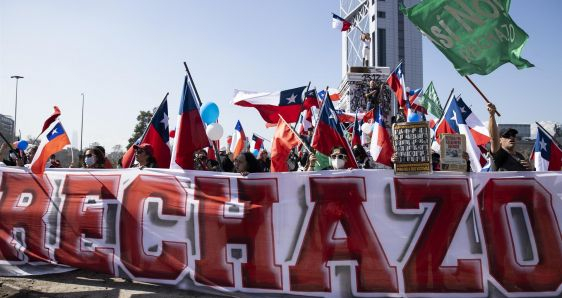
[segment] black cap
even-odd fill
[[[519,133],[518,132],[516,129],[510,128],[505,128],[500,130],[500,137],[507,138],[514,136],[515,136]]]

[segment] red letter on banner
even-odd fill
[[[327,261],[355,260],[358,264],[355,270],[357,279],[356,284],[358,292],[398,292],[398,285],[395,267],[390,266],[372,225],[362,204],[366,200],[365,179],[352,177],[340,177],[336,178],[310,178],[311,201],[316,202],[309,221],[296,264],[290,267],[291,290],[297,291],[326,292],[331,291],[330,278],[330,270],[327,265]],[[333,235],[339,222],[346,233],[348,239],[335,239]]]
[[[60,236],[60,248],[56,250],[56,254],[57,260],[64,264],[89,270],[112,274],[113,272],[113,249],[109,248],[95,248],[95,250],[82,250],[82,235],[86,238],[103,239],[103,208],[87,208],[86,200],[86,196],[90,195],[97,196],[101,199],[107,201],[116,201],[116,197],[119,185],[119,175],[104,176],[84,175],[67,175],[62,193],[66,195],[62,209]],[[112,229],[117,227],[106,227]]]
[[[441,266],[463,215],[471,199],[470,194],[470,187],[467,179],[427,179],[395,178],[396,204],[396,209],[420,209],[420,203],[434,203],[434,207],[404,268],[404,279],[406,292],[453,292],[458,293],[483,292],[483,278],[480,260],[468,259],[458,259],[458,266]]]
[[[39,261],[49,261],[48,251],[45,247],[46,243],[46,224],[43,219],[48,209],[52,190],[50,185],[45,178],[26,173],[14,173],[4,172],[2,180],[2,190],[3,196],[0,201],[0,259],[8,261],[16,261],[20,260],[13,243],[9,242],[13,235],[13,228],[21,228],[25,230],[25,236],[24,240],[26,248],[25,253],[29,258],[28,262]]]
[[[490,271],[491,275],[509,292],[529,292],[556,291],[562,282],[562,240],[557,218],[553,209],[551,194],[546,190],[534,179],[514,178],[510,179],[490,179],[478,196],[480,210],[487,247]],[[538,263],[534,265],[524,265],[518,264],[515,254],[514,239],[508,218],[507,203],[521,203],[525,205],[531,226],[531,233],[535,240]]]
[[[151,197],[161,198],[163,202],[162,213],[166,215],[179,216],[186,216],[186,210],[187,194],[177,179],[172,176],[139,175],[127,188],[124,193],[121,212],[120,227],[121,260],[127,269],[136,277],[175,280],[187,266],[187,244],[168,241],[162,241],[161,255],[157,257],[146,254],[143,247],[143,203],[146,198]]]
[[[196,178],[196,199],[200,201],[199,208],[201,259],[196,261],[196,272],[195,279],[201,283],[229,287],[234,287],[234,272],[232,264],[227,263],[227,244],[242,244],[246,246],[247,256],[247,262],[242,265],[242,281],[243,287],[269,289],[282,289],[281,268],[275,264],[274,255],[274,243],[272,223],[272,204],[278,201],[277,179],[238,179],[238,201],[244,204],[243,216],[239,218],[226,218],[224,212],[226,203],[230,201],[230,188],[229,179],[219,178]]]

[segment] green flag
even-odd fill
[[[442,107],[436,91],[434,87],[433,82],[430,82],[429,86],[426,89],[421,100],[420,101],[420,105],[426,108],[428,112],[429,112],[436,117],[440,119],[443,114],[443,109]]]
[[[505,63],[510,62],[520,69],[535,66],[520,56],[523,47],[529,37],[521,28],[516,25],[509,15],[510,0],[425,0],[410,8],[401,7],[402,12],[407,16],[409,20],[421,30],[453,64],[458,72],[462,75],[477,74],[486,75]]]

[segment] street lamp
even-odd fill
[[[81,127],[80,144],[80,154],[82,154],[83,146],[83,127],[84,109],[84,93],[81,93],[82,97],[82,104],[81,121]]]
[[[15,133],[17,132],[16,128],[17,122],[17,101],[18,89],[18,85],[19,79],[23,79],[25,77],[21,76],[15,75],[13,76],[11,76],[11,78],[16,79],[16,88],[15,99],[15,103],[14,122],[14,138],[17,134]]]

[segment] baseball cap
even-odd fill
[[[143,149],[147,154],[152,155],[153,155],[153,148],[151,144],[147,143],[141,143],[143,144],[133,146],[135,150],[138,149]]]
[[[500,130],[500,137],[507,138],[514,136],[515,136],[519,133],[518,132],[516,129],[510,128],[505,128]]]

